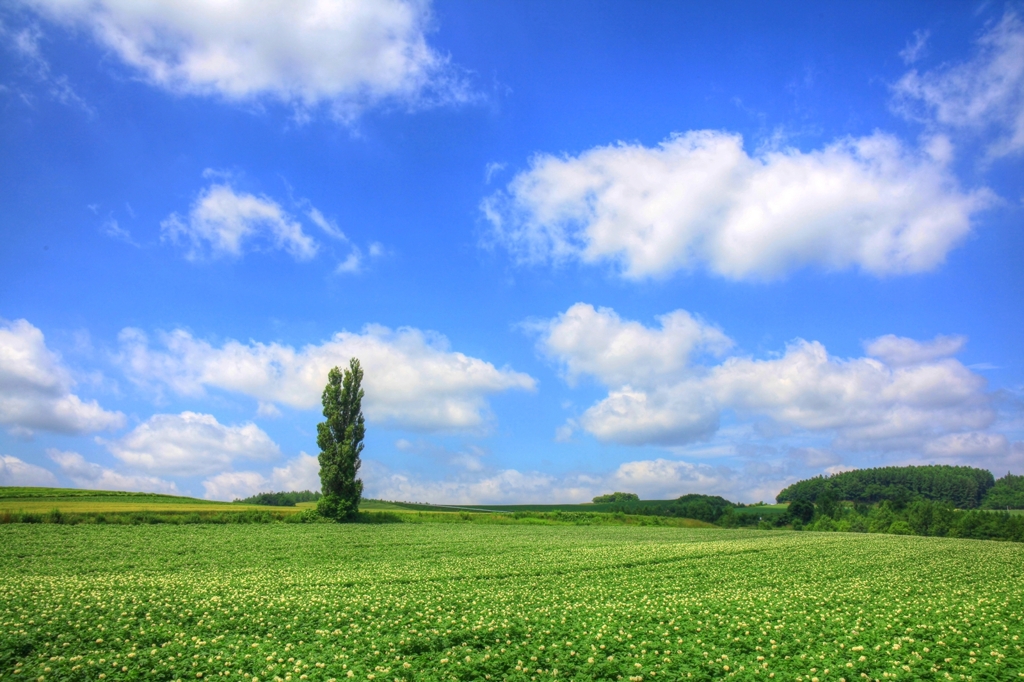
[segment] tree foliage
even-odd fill
[[[998,479],[995,484],[988,492],[982,502],[982,507],[989,509],[1024,509],[1024,475],[1018,476],[1008,473],[1005,477]]]
[[[236,503],[270,506],[282,506],[293,507],[300,502],[311,502],[318,501],[323,495],[319,492],[307,491],[297,492],[264,492],[242,499],[235,499]]]
[[[873,505],[859,504],[855,506],[838,505],[832,517],[822,514],[820,509],[816,509],[813,523],[803,526],[803,530],[859,532],[1001,540],[1024,542],[1024,515],[1012,515],[1006,512],[956,509],[948,502],[917,499],[898,509],[889,499]],[[799,504],[810,504],[805,501],[799,500],[790,504],[790,513]]]
[[[963,466],[930,465],[925,466],[887,467],[849,471],[826,477],[817,477],[797,482],[781,491],[777,497],[777,502],[791,502],[802,499],[816,504],[820,497],[827,494],[830,501],[841,500],[866,503],[876,503],[887,499],[899,509],[916,499],[946,502],[958,508],[967,509],[977,508],[995,482],[992,473],[986,470]]]
[[[356,518],[363,487],[362,481],[357,477],[365,432],[364,419],[361,410],[361,402],[364,396],[361,386],[363,373],[358,359],[352,358],[347,369],[343,372],[337,367],[330,370],[322,398],[324,421],[317,425],[317,443],[320,449],[319,460],[323,497],[318,501],[317,510],[323,516],[341,521]]]
[[[593,498],[593,503],[606,503],[629,502],[639,501],[639,496],[634,493],[615,492],[610,494],[601,495]]]
[[[799,520],[803,523],[807,523],[813,518],[815,511],[814,505],[808,501],[803,499],[798,499],[790,504],[788,511],[793,520]]]

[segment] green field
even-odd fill
[[[411,524],[383,525],[310,524],[151,526],[8,524],[0,528],[0,675],[9,680],[199,680],[213,677],[243,680],[580,680],[778,679],[793,680],[1009,680],[1024,675],[1024,545],[1008,543],[898,536],[616,526]]]
[[[140,493],[52,488],[31,488],[1,487],[0,492],[0,514],[22,512],[33,514],[45,514],[57,509],[66,514],[125,514],[141,512],[148,512],[167,515],[196,513],[211,514],[269,510],[278,513],[293,513],[301,511],[302,507],[265,507],[204,500],[194,498],[150,493]]]
[[[0,487],[0,524],[23,522],[75,524],[84,523],[205,523],[301,521],[298,513],[316,508],[316,502],[302,502],[289,507],[220,502],[186,497],[144,493],[115,492],[73,489]],[[602,505],[523,505],[498,508],[417,504],[365,499],[360,502],[363,521],[424,523],[429,522],[468,522],[492,524],[523,523],[598,523],[622,525],[650,524],[680,527],[713,527],[710,523],[684,518],[662,518],[631,514],[613,514]]]

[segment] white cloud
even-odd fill
[[[926,30],[918,30],[914,32],[913,39],[907,43],[905,47],[899,54],[906,64],[910,64],[914,63],[923,57],[927,51],[927,42],[930,37],[930,32]]]
[[[972,216],[993,201],[988,189],[963,192],[946,165],[949,160],[907,150],[896,138],[880,133],[867,137],[842,139],[816,151],[804,152],[794,149],[771,150],[748,156],[739,135],[707,130],[674,135],[653,148],[624,143],[591,149],[574,157],[540,154],[501,191],[485,199],[481,207],[492,225],[492,237],[522,262],[556,262],[577,259],[585,263],[614,262],[626,278],[660,277],[681,270],[703,267],[729,279],[771,279],[808,265],[834,271],[855,267],[879,276],[932,270],[970,232]]]
[[[126,475],[87,461],[79,454],[75,452],[50,449],[46,453],[60,468],[62,473],[73,481],[78,486],[85,489],[165,493],[175,495],[178,491],[174,483],[153,476]]]
[[[829,355],[821,343],[800,340],[789,345],[783,357],[765,360],[731,358],[713,370],[708,379],[720,403],[738,411],[768,416],[779,423],[816,431],[836,431],[842,443],[850,447],[884,447],[887,441],[900,447],[920,445],[920,439],[952,431],[985,428],[995,420],[995,413],[986,390],[986,381],[953,358],[941,358],[906,367],[892,367],[871,358],[840,359]]]
[[[62,24],[85,28],[101,43],[152,84],[177,93],[218,95],[229,100],[244,101],[267,96],[305,111],[324,104],[340,119],[350,120],[366,107],[382,101],[395,101],[410,105],[464,101],[469,97],[466,87],[445,59],[427,44],[425,35],[430,23],[429,1],[421,0],[272,0],[254,5],[238,2],[212,3],[201,0],[157,0],[141,3],[131,0],[20,0],[44,16]]]
[[[100,230],[104,235],[137,247],[139,246],[132,237],[130,231],[120,226],[117,220],[109,216],[101,226]]]
[[[672,499],[691,492],[715,495],[732,495],[738,493],[738,487],[734,472],[722,467],[715,467],[659,458],[654,460],[643,460],[622,463],[609,478],[607,486],[618,490],[633,492],[642,491],[644,499]]]
[[[26,75],[45,88],[50,98],[64,105],[77,107],[90,116],[96,112],[74,89],[66,75],[55,75],[40,48],[41,32],[37,26],[32,25],[14,29],[8,27],[0,20],[0,44],[7,48],[20,58]],[[20,93],[26,101],[31,101],[31,96],[26,93]],[[6,89],[3,85],[0,90]]]
[[[557,427],[555,431],[554,438],[555,442],[564,443],[572,441],[577,425],[575,420],[570,419],[565,423]]]
[[[499,162],[488,162],[485,167],[485,183],[489,185],[494,176],[504,170],[507,164]]]
[[[650,329],[635,321],[624,321],[610,308],[596,309],[589,304],[577,303],[555,318],[532,328],[542,333],[539,347],[548,356],[564,360],[568,382],[573,383],[582,375],[594,376],[607,385],[648,385],[664,381],[666,377],[677,377],[689,370],[690,358],[695,352],[706,351],[719,355],[733,344],[718,328],[706,323],[682,309],[657,317],[661,329]]]
[[[185,247],[188,260],[199,260],[207,256],[239,258],[249,250],[278,250],[286,252],[298,261],[310,260],[318,254],[322,245],[306,232],[297,218],[271,198],[237,191],[230,183],[232,174],[208,169],[203,176],[218,180],[200,192],[186,217],[173,213],[161,222],[161,240]],[[358,274],[366,268],[363,251],[351,242],[334,221],[328,218],[307,200],[302,199],[297,202],[308,220],[331,238],[348,246],[350,252],[336,267],[336,273]],[[105,234],[134,244],[129,233],[118,226],[116,221],[110,220],[104,226]],[[375,242],[369,245],[369,254],[372,259],[384,254],[383,246]]]
[[[0,423],[25,434],[37,429],[65,433],[80,433],[118,428],[124,424],[125,418],[122,413],[106,411],[94,400],[87,403],[71,392],[75,382],[69,370],[62,364],[60,356],[47,348],[41,331],[25,320],[9,322],[0,319]]]
[[[282,413],[278,407],[272,403],[267,403],[260,401],[257,408],[257,415],[261,417],[270,418],[275,418],[280,417]]]
[[[487,468],[484,463],[489,454],[485,449],[475,445],[468,445],[458,450],[453,450],[443,446],[437,445],[426,440],[419,440],[412,442],[406,439],[399,439],[395,441],[395,448],[401,452],[417,454],[422,457],[429,458],[440,464],[466,471],[476,472],[483,471]]]
[[[221,425],[212,415],[183,411],[180,415],[166,414],[154,415],[121,438],[104,443],[114,456],[134,468],[153,473],[188,476],[207,474],[229,468],[233,461],[241,459],[270,460],[280,456],[279,448],[266,433],[251,423],[234,426]]]
[[[358,357],[365,371],[363,408],[368,421],[421,430],[475,430],[485,425],[489,418],[486,396],[512,389],[534,390],[535,382],[530,376],[450,350],[444,336],[407,327],[393,330],[377,325],[367,325],[361,333],[339,332],[328,341],[298,349],[284,344],[228,341],[218,348],[181,330],[159,335],[164,349],[152,349],[145,335],[139,330],[125,329],[120,336],[122,347],[121,361],[130,377],[139,384],[160,383],[183,395],[199,395],[208,387],[244,394],[266,403],[279,403],[302,409],[318,407],[329,369],[347,365],[351,357]]]
[[[349,241],[342,230],[338,227],[335,221],[329,219],[320,211],[317,208],[310,206],[307,211],[307,215],[311,221],[327,234],[333,238],[342,241]]]
[[[24,487],[53,487],[59,485],[55,475],[47,469],[27,463],[16,457],[8,455],[0,455],[0,486]]]
[[[161,223],[161,235],[163,240],[187,245],[187,258],[194,260],[200,258],[208,251],[214,256],[240,257],[248,247],[268,245],[272,248],[285,251],[298,260],[308,260],[316,255],[318,248],[317,242],[304,232],[301,225],[276,202],[268,197],[236,192],[229,184],[212,184],[201,192],[193,204],[186,219],[174,213]]]
[[[335,269],[335,274],[357,274],[364,271],[366,266],[366,261],[362,249],[353,244],[346,258],[337,265]],[[370,242],[368,249],[368,254],[372,260],[385,255],[386,251],[382,244],[375,242]]]
[[[1008,10],[999,22],[988,30],[978,39],[975,54],[968,61],[945,65],[930,71],[910,70],[894,86],[896,109],[905,116],[940,126],[994,134],[995,139],[989,146],[989,155],[996,157],[1024,151],[1024,24],[1014,11]]]
[[[966,337],[960,336],[937,336],[933,341],[921,342],[903,337],[899,337],[890,334],[874,339],[865,345],[865,349],[868,355],[879,359],[891,367],[900,367],[929,362],[946,357],[950,357],[960,352],[966,344]]]
[[[321,488],[318,458],[301,452],[297,457],[287,462],[284,467],[275,467],[269,478],[257,472],[248,471],[236,472],[225,472],[206,479],[203,483],[206,499],[227,500],[242,499],[261,492],[317,490]]]
[[[951,434],[935,439],[927,444],[924,449],[925,454],[936,457],[945,458],[986,457],[997,457],[1006,455],[1010,452],[1011,444],[1005,435],[1001,434],[978,432],[961,433]]]
[[[830,355],[821,343],[796,340],[779,356],[763,359],[733,356],[713,366],[684,365],[694,334],[673,336],[662,322],[662,329],[636,328],[637,323],[621,321],[611,310],[596,314],[586,305],[587,315],[561,315],[550,322],[540,347],[576,372],[591,374],[609,388],[608,396],[586,410],[576,423],[601,440],[630,444],[680,445],[707,438],[717,431],[720,415],[728,410],[742,419],[768,419],[779,426],[832,436],[837,446],[856,449],[920,449],[936,439],[988,428],[997,417],[984,379],[949,356],[963,348],[963,337],[938,337],[928,343],[888,336],[866,344],[873,357],[842,359]],[[571,318],[573,338],[587,339],[587,344],[551,344],[547,339],[559,336],[563,323]],[[668,348],[652,358],[650,338],[679,346],[678,356]],[[617,361],[610,372],[605,364],[592,361],[613,352]],[[616,329],[634,330],[628,335],[608,332],[610,320]],[[715,328],[715,342],[727,338]],[[630,342],[637,345],[635,356],[629,353]]]
[[[339,274],[355,274],[362,271],[363,259],[361,250],[353,246],[353,247],[346,259],[337,265],[335,272]]]
[[[272,491],[268,479],[258,472],[250,471],[226,472],[211,477],[203,481],[206,499],[229,501],[246,498],[258,493]]]
[[[678,384],[654,388],[642,389],[625,386],[611,389],[607,397],[588,409],[579,420],[582,427],[600,440],[635,445],[645,444],[674,445],[705,439],[717,431],[719,424],[720,407],[699,381],[687,380]]]
[[[839,456],[832,451],[809,447],[795,449],[790,453],[793,458],[798,460],[811,469],[820,469],[824,468],[829,469],[841,466],[841,460]]]
[[[378,499],[439,504],[520,503],[547,501],[554,499],[576,502],[589,501],[589,489],[561,488],[554,477],[537,472],[523,473],[513,469],[466,476],[450,480],[425,480],[403,472],[394,472],[376,461],[367,460],[362,470],[366,496]]]
[[[774,455],[762,452],[758,457],[715,463],[698,463],[662,458],[625,463],[614,472],[616,489],[622,490],[629,485],[648,491],[647,495],[671,499],[690,492],[722,496],[730,500],[746,503],[773,500],[780,490],[795,482],[821,472],[819,462],[809,468],[805,459],[808,455],[790,451],[786,454],[777,451]]]
[[[469,471],[444,480],[429,480],[404,472],[397,472],[374,460],[367,460],[362,470],[366,496],[384,500],[468,505],[589,502],[597,495],[616,491],[635,492],[643,499],[673,499],[688,493],[722,495],[732,500],[750,502],[773,499],[776,492],[797,479],[773,467],[744,467],[739,469],[658,458],[623,462],[615,470],[594,474],[571,474],[555,476],[534,471],[522,472],[515,469]]]
[[[274,490],[285,491],[319,490],[321,486],[319,475],[320,465],[317,457],[309,455],[303,452],[299,456],[288,461],[284,467],[275,467],[272,472],[271,480],[274,486]]]

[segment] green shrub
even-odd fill
[[[902,520],[897,520],[891,524],[887,532],[894,535],[913,535],[913,530],[907,522]]]

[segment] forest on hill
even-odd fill
[[[1024,477],[1009,474],[998,482],[990,471],[966,466],[930,465],[922,466],[886,467],[848,471],[828,476],[821,476],[797,482],[782,490],[776,498],[778,502],[793,502],[800,500],[816,503],[825,494],[834,499],[857,503],[875,504],[887,500],[899,504],[905,504],[913,500],[920,499],[947,503],[959,509],[992,508],[1024,508],[1024,486],[1020,483]]]
[[[789,503],[787,516],[794,529],[880,533],[1024,541],[1024,515],[1012,514],[1009,510],[1024,509],[1024,476],[1007,475],[997,480],[986,470],[963,466],[934,466],[889,467],[852,471],[800,481],[784,489],[777,497],[778,501]]]

